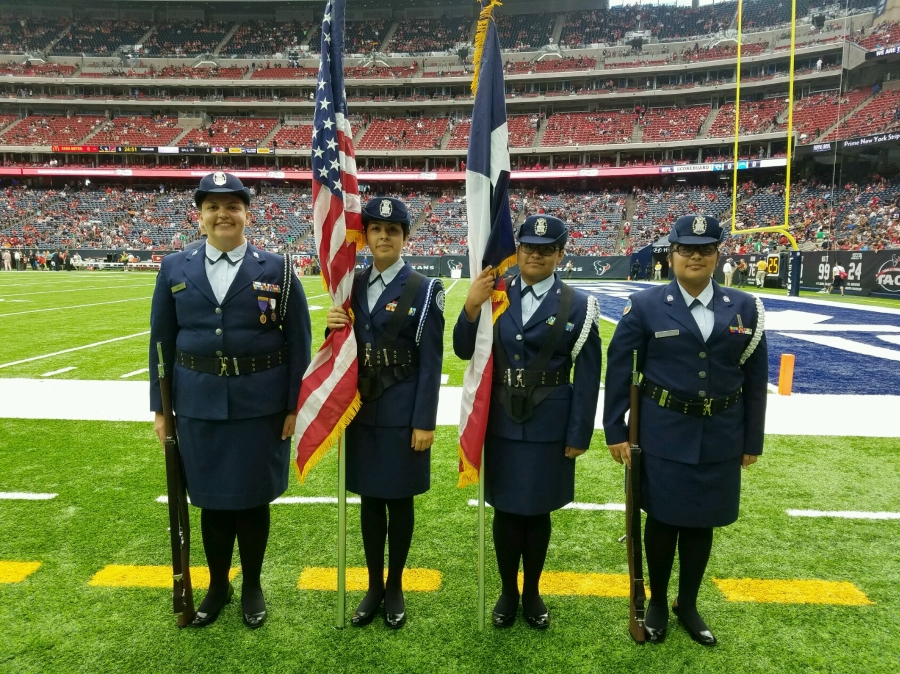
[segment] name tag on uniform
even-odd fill
[[[671,330],[661,331],[655,332],[655,338],[663,338],[677,336],[679,335],[679,329],[675,329]]]
[[[277,284],[272,284],[257,282],[253,282],[252,286],[254,290],[267,292],[280,293],[280,286]]]
[[[171,291],[173,294],[185,289],[186,288],[186,284],[187,283],[183,282],[171,287]]]

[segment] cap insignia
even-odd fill
[[[393,210],[393,205],[390,200],[384,199],[380,202],[379,209],[380,215],[384,217],[391,217]]]
[[[545,218],[538,218],[535,223],[534,230],[536,235],[541,236],[545,235],[548,229],[547,222]]]
[[[215,185],[220,186],[227,184],[227,175],[223,172],[217,172],[213,174],[212,179]]]
[[[707,223],[705,217],[702,216],[698,216],[694,218],[692,230],[695,235],[702,235],[706,233],[707,229]]]

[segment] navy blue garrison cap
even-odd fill
[[[558,218],[546,215],[531,215],[520,225],[517,235],[518,243],[543,244],[554,244],[560,247],[564,247],[567,240],[567,228],[564,222]]]
[[[668,238],[670,243],[678,243],[688,245],[695,245],[721,242],[725,237],[726,233],[721,227],[718,220],[714,217],[696,214],[683,216],[677,219],[672,228]]]
[[[242,183],[240,179],[231,174],[219,171],[208,175],[202,179],[198,188],[194,194],[195,202],[198,208],[200,208],[206,196],[212,193],[229,193],[234,194],[240,198],[248,207],[250,203],[250,191]]]
[[[397,198],[380,196],[370,199],[366,204],[362,211],[361,216],[363,224],[365,225],[372,221],[397,222],[404,225],[404,231],[408,232],[411,224],[407,208],[403,201]]]

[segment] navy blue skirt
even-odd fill
[[[675,526],[708,528],[728,526],[737,520],[739,508],[742,456],[724,462],[694,465],[670,461],[644,452],[642,456],[641,473],[642,509],[657,520]]]
[[[485,478],[485,500],[496,509],[509,513],[529,516],[545,514],[561,508],[574,500],[575,474],[575,460],[565,457],[565,446],[563,442],[530,442],[501,438],[488,434],[485,440],[484,460]]]
[[[286,491],[288,484],[288,469],[290,458],[290,440],[280,440],[286,413],[282,412],[272,415],[238,420],[214,421],[177,416],[177,426],[179,441],[191,503],[197,507],[221,510],[240,510],[252,508],[269,503]]]
[[[384,499],[406,498],[424,493],[430,489],[430,472],[431,448],[418,452],[411,448],[412,427],[376,427],[351,422],[346,431],[347,467],[346,485],[348,490],[359,495]]]

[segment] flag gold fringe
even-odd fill
[[[460,444],[458,448],[461,465],[458,481],[458,488],[462,488],[479,481],[479,470],[472,465],[468,460]]]
[[[502,6],[502,3],[496,0],[492,0],[488,7],[483,7],[480,13],[474,43],[474,52],[473,56],[474,68],[474,73],[471,86],[471,90],[473,97],[477,94],[481,62],[485,40],[489,23],[493,18],[492,14],[494,6]]]
[[[365,237],[363,232],[356,230],[347,229],[346,232],[346,242],[356,244],[358,250],[359,250],[366,246],[366,242]]]
[[[302,469],[295,460],[294,464],[300,484],[303,484],[310,470],[317,465],[327,452],[338,440],[340,436],[358,412],[361,406],[361,398],[357,390],[350,405],[337,423],[332,431],[310,457]]]
[[[496,322],[509,306],[508,293],[504,291],[493,290],[491,296],[491,300],[493,308],[492,315],[492,324]],[[491,273],[496,277],[500,276],[517,263],[517,259],[516,255],[512,255],[502,261],[498,265]]]

